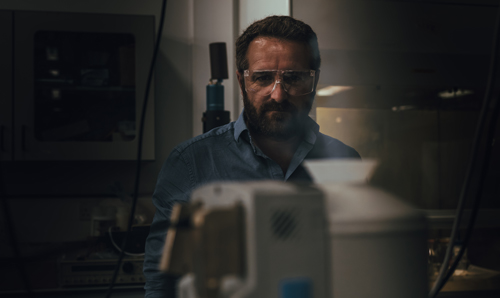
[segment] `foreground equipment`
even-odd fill
[[[422,298],[427,296],[427,253],[425,220],[423,215],[385,192],[363,184],[342,183],[319,185],[294,184],[272,181],[259,182],[210,184],[197,189],[192,195],[191,203],[174,207],[161,264],[161,269],[170,273],[184,275],[177,290],[179,298],[210,297],[295,297],[299,298],[326,297],[344,298],[349,297],[395,298],[404,297]]]

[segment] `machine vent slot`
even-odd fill
[[[273,234],[277,239],[282,240],[287,240],[292,238],[297,235],[298,227],[298,214],[292,210],[277,210],[272,213],[270,220],[271,222],[271,229]]]

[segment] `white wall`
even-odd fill
[[[239,23],[242,30],[255,21],[271,15],[284,15],[291,16],[291,0],[240,0],[240,12],[239,16],[240,20]]]

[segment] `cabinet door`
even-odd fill
[[[0,42],[0,99],[0,161],[12,160],[12,143],[12,72],[12,12],[8,11],[0,11],[0,40],[3,42]]]
[[[138,130],[149,65],[152,56],[154,40],[154,18],[150,16],[129,16],[94,14],[37,12],[15,12],[15,45],[15,120],[16,126],[15,159],[24,160],[132,160],[136,158],[138,143]],[[153,95],[149,95],[143,141],[143,159],[154,160],[154,134]]]

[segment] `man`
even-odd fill
[[[312,105],[319,76],[320,58],[316,35],[309,26],[288,16],[272,16],[251,24],[236,42],[236,53],[237,75],[244,102],[244,110],[236,121],[194,138],[176,147],[172,152],[160,172],[153,200],[157,209],[147,242],[144,272],[147,280],[146,289],[146,297],[164,297],[168,294],[166,288],[173,285],[173,280],[158,272],[158,266],[166,234],[168,220],[174,203],[188,201],[191,191],[203,184],[214,181],[274,179],[288,181],[312,181],[301,164],[304,159],[325,158],[360,158],[359,154],[352,148],[337,140],[319,133],[319,127],[308,115]]]

